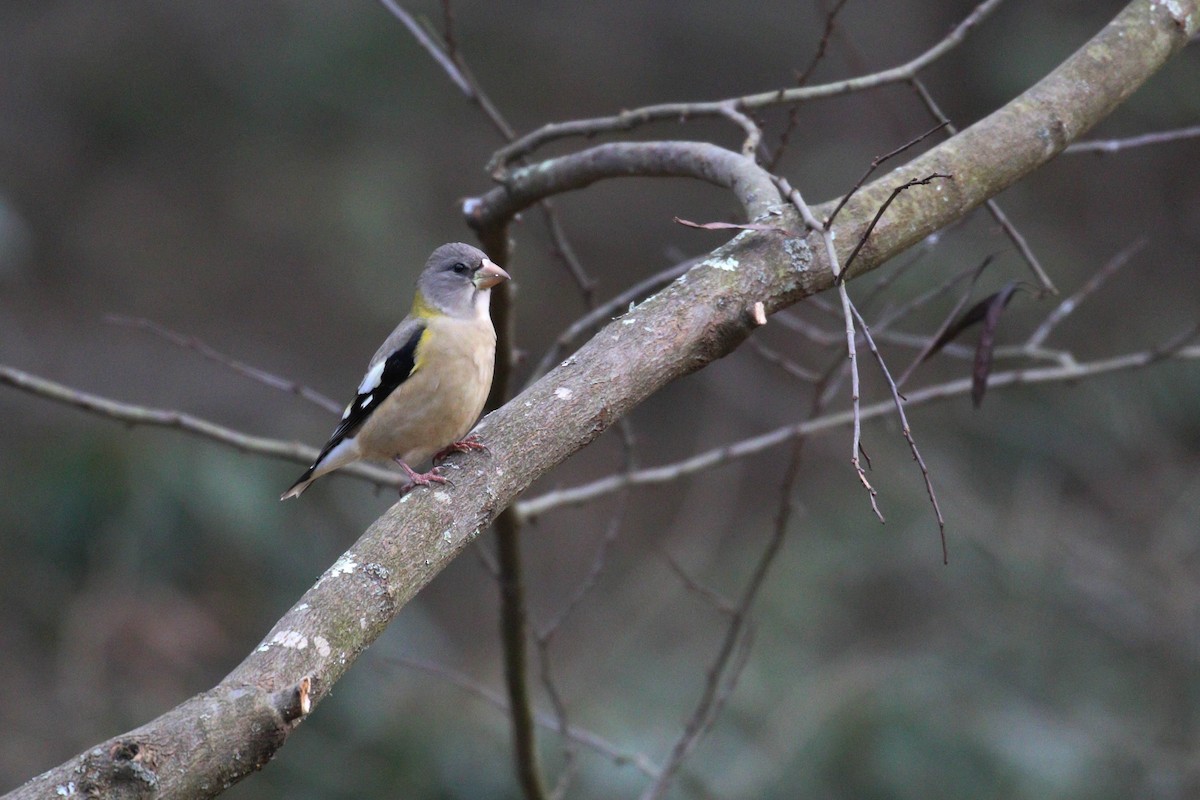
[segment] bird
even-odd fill
[[[280,496],[281,500],[299,496],[315,479],[358,460],[393,460],[403,469],[410,482],[402,491],[448,481],[439,472],[438,463],[450,453],[488,449],[473,436],[465,436],[479,417],[490,390],[494,369],[496,337],[489,310],[491,289],[511,277],[477,248],[463,243],[449,243],[434,249],[419,277],[411,310],[371,358],[357,391],[314,463]],[[428,473],[418,473],[412,467],[432,457],[434,463]]]

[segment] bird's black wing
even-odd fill
[[[317,468],[328,453],[345,439],[352,438],[371,415],[415,370],[418,346],[427,329],[424,321],[414,320],[409,331],[401,331],[404,337],[398,347],[382,361],[382,368],[378,362],[369,370],[354,399],[347,407],[341,421],[321,450],[320,454],[308,471],[296,483],[303,482]],[[375,369],[379,369],[378,380],[373,382],[368,380]]]

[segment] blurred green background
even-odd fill
[[[978,412],[965,397],[908,412],[947,514],[950,564],[944,567],[926,495],[894,420],[865,426],[887,526],[877,524],[847,462],[848,430],[813,439],[795,495],[800,508],[756,610],[753,650],[725,712],[689,762],[675,796],[789,798],[1180,798],[1200,796],[1200,364],[1170,363],[1082,383],[993,392]],[[320,444],[334,424],[329,415],[145,334],[104,322],[108,312],[148,318],[343,400],[380,339],[406,311],[416,270],[437,243],[470,238],[458,202],[491,186],[482,168],[500,140],[404,30],[377,3],[11,0],[0,5],[0,362],[127,402],[181,409],[251,433]],[[218,681],[392,498],[352,479],[330,477],[293,504],[275,500],[302,466],[262,460],[164,429],[133,429],[0,388],[0,789],[11,788],[90,745],[147,720]],[[700,693],[726,620],[676,576],[670,561],[727,598],[739,595],[769,534],[786,454],[778,450],[671,485],[634,491],[596,586],[559,630],[549,649],[556,682],[575,724],[661,763]],[[420,594],[267,768],[228,792],[231,798],[516,798],[504,715],[441,677],[403,666],[397,659],[426,659],[495,689],[501,686],[495,584],[478,555],[468,552]],[[829,2],[461,2],[453,3],[455,36],[481,83],[518,129],[655,102],[714,99],[789,85],[812,56]],[[1062,157],[998,198],[1066,293],[1139,236],[1149,244],[1051,340],[1085,358],[1148,348],[1195,321],[1200,302],[1200,140],[1099,157]],[[730,218],[732,198],[691,182],[638,180],[601,185],[560,199],[563,221],[602,298],[723,239],[670,222]],[[945,111],[964,126],[1010,99],[1087,41],[1124,3],[1012,0],[925,76]],[[810,405],[809,390],[746,348],[655,396],[631,416],[641,464],[661,464],[800,419]],[[804,106],[781,170],[814,201],[843,193],[871,161],[931,126],[909,89],[900,86]],[[849,1],[815,82],[894,66],[930,46],[975,4],[945,0]],[[532,621],[539,628],[560,612],[589,572],[619,501],[612,498],[542,518],[525,539]],[[514,230],[519,343],[532,363],[584,307],[535,213]],[[996,252],[979,294],[1029,273],[988,216],[976,215],[921,251],[921,262],[866,308],[870,319]],[[1193,45],[1093,133],[1107,138],[1195,124],[1200,120],[1200,54]],[[631,797],[646,784],[639,771],[584,749],[569,797]],[[610,433],[542,481],[534,492],[602,476],[621,464],[621,446]],[[837,359],[775,323],[755,337],[814,367]],[[1020,295],[1000,326],[1002,342],[1018,342],[1053,305]],[[639,132],[738,144],[727,124],[702,123]],[[966,362],[944,357],[919,372],[914,387],[967,374]],[[902,327],[928,333],[953,303],[944,297]],[[560,741],[542,732],[550,776],[561,764]],[[442,5],[427,0],[411,8],[442,27]],[[763,114],[773,145],[788,113]],[[796,312],[833,331],[838,321],[812,308]],[[887,268],[851,287],[863,298]],[[870,376],[869,399],[887,396]]]

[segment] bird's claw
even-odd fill
[[[454,484],[447,478],[439,473],[441,467],[435,466],[425,473],[416,472],[403,461],[397,458],[393,459],[404,471],[410,482],[400,490],[401,495],[406,494],[418,486],[428,487],[437,484]]]
[[[463,439],[449,445],[434,455],[432,460],[435,465],[439,465],[450,455],[457,452],[490,452],[488,446],[482,442],[474,435],[469,435]]]

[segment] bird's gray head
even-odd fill
[[[504,270],[489,260],[481,250],[463,243],[450,243],[437,248],[429,258],[418,280],[418,289],[413,311],[417,316],[426,316],[436,311],[455,317],[468,317],[487,312],[490,288],[510,277]]]

